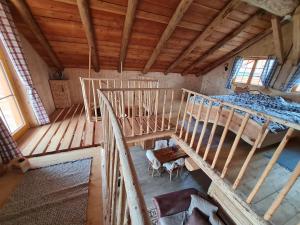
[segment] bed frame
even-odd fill
[[[187,112],[188,114],[192,114],[193,118],[197,120],[197,114],[202,104],[201,114],[200,114],[199,121],[205,121],[205,117],[207,116],[207,111],[210,110],[208,118],[208,123],[214,123],[216,118],[217,114],[220,113],[217,125],[225,127],[228,120],[228,116],[232,116],[231,122],[229,123],[228,128],[233,133],[237,134],[242,123],[244,116],[237,112],[235,112],[231,115],[231,110],[223,107],[221,110],[219,106],[210,106],[206,104],[196,103],[193,106],[193,101],[189,101]],[[263,128],[263,126],[259,124],[255,121],[249,118],[249,119],[246,125],[243,133],[241,137],[244,141],[253,146],[258,135]],[[267,128],[262,138],[258,145],[258,148],[263,148],[280,142],[286,133],[286,131],[283,131],[275,133],[272,132]]]

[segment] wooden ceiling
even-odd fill
[[[198,74],[209,69],[218,62],[220,63],[235,50],[241,49],[254,39],[259,37],[270,30],[271,24],[271,15],[255,7],[236,0],[149,0],[109,0],[105,1],[93,0],[88,1],[88,11],[81,13],[77,5],[82,4],[82,0],[24,0],[43,34],[61,65],[65,67],[87,68],[89,59],[89,45],[95,47],[93,54],[95,64],[98,60],[101,69],[118,69],[123,58],[123,69],[128,70],[173,72]],[[26,37],[41,56],[50,66],[55,66],[48,52],[38,39],[12,0],[11,7],[18,30]],[[84,22],[84,13],[90,14],[90,18],[92,37],[86,35],[87,30],[84,24],[89,22],[89,18]],[[94,43],[90,43],[89,38],[94,39]]]

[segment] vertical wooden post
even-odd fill
[[[185,137],[185,142],[187,142],[188,138],[189,131],[191,122],[192,120],[195,102],[196,101],[196,97],[194,94],[193,98],[194,96],[191,108],[188,122],[187,127],[187,131]]]
[[[179,137],[182,138],[183,131],[185,123],[185,120],[187,112],[188,107],[190,100],[191,93],[189,91],[186,103],[184,112],[183,116],[183,120],[181,126],[180,134]]]
[[[182,95],[179,109],[176,123],[175,133],[176,133],[178,128],[179,122],[181,111],[181,109],[182,107],[185,94],[185,92],[186,91],[182,90]]]
[[[264,217],[265,220],[270,220],[272,216],[278,208],[287,194],[294,184],[299,176],[300,176],[300,163],[299,161],[296,167],[288,181],[285,185],[280,192],[277,197],[272,204],[265,214]]]
[[[280,155],[284,149],[286,145],[290,139],[294,131],[294,129],[293,128],[289,128],[285,136],[277,148],[269,162],[262,174],[255,186],[249,195],[246,201],[248,204],[251,203],[251,202],[257,193],[261,186],[272,169],[274,165],[278,159]]]
[[[214,124],[211,131],[207,145],[204,155],[203,160],[206,160],[212,143],[215,133],[218,123],[219,118],[222,110],[222,105],[219,105],[218,108],[214,123]]]
[[[203,141],[207,126],[211,110],[213,101],[209,100],[209,104],[208,105],[206,114],[205,118],[201,132],[200,136],[196,149],[197,154],[199,153],[201,146],[201,145]]]
[[[249,113],[246,113],[243,119],[237,134],[233,144],[231,148],[228,156],[223,169],[221,176],[221,178],[224,178],[228,169],[228,167],[230,163],[237,148],[238,144],[246,126],[249,119],[250,115]]]
[[[159,97],[158,99],[159,95],[159,90],[156,90],[155,103],[155,121],[154,132],[158,131],[157,130],[158,120],[158,109]]]
[[[230,111],[225,125],[221,138],[216,152],[214,158],[211,168],[213,169],[215,166],[219,156],[221,150],[227,134],[229,129],[230,123],[234,114],[235,109],[233,108],[232,107]]]
[[[164,122],[165,119],[165,110],[166,100],[167,94],[167,90],[164,90],[164,96],[163,103],[162,118],[161,131],[165,130],[164,129],[165,120]]]
[[[174,90],[172,90],[171,93],[171,98],[170,109],[168,123],[168,130],[170,130],[171,126],[172,113],[173,109],[173,104],[174,94]]]
[[[196,117],[196,121],[195,123],[193,132],[192,137],[190,143],[190,145],[191,149],[194,143],[194,140],[197,132],[198,124],[199,126],[199,121],[201,116],[202,108],[204,103],[204,99],[202,97],[201,100],[198,110]]]
[[[269,119],[262,127],[257,137],[255,142],[248,155],[237,177],[233,185],[233,189],[236,189],[240,182],[254,154],[266,131],[269,125]]]

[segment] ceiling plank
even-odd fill
[[[272,24],[273,35],[273,39],[276,55],[280,64],[282,64],[284,59],[283,46],[282,33],[280,24],[279,17],[275,16],[272,16],[271,22]]]
[[[11,0],[11,2],[17,10],[37,39],[43,47],[50,58],[54,65],[57,69],[62,70],[64,69],[63,65],[60,62],[57,57],[46,38],[43,33],[38,24],[35,20],[27,4],[24,0]]]
[[[237,54],[254,44],[262,39],[268,35],[272,33],[272,27],[269,28],[255,36],[253,39],[251,39],[235,49],[224,56],[217,60],[212,64],[203,69],[198,73],[197,72],[197,76],[203,75],[209,72],[215,68],[223,63],[224,63],[233,57]],[[283,21],[281,22],[281,26],[289,22],[287,21]]]
[[[122,37],[122,41],[120,55],[119,68],[118,66],[119,73],[121,70],[121,68],[124,64],[126,58],[128,47],[129,40],[131,36],[131,33],[135,17],[137,5],[138,5],[138,0],[128,0],[128,3],[126,15],[124,23]]]
[[[90,1],[90,8],[93,9],[97,10],[116,14],[121,15],[126,15],[126,7],[124,6],[111,3],[102,1]],[[136,13],[136,18],[164,24],[168,24],[169,22],[169,17],[164,15],[160,15],[145,11],[139,9]],[[200,31],[203,30],[203,25],[197,23],[186,21],[179,21],[181,22],[178,24],[178,28],[179,27],[196,31]],[[61,2],[63,3],[75,5],[76,4],[76,0],[54,0],[57,2]]]
[[[79,12],[83,26],[86,36],[89,47],[91,49],[92,57],[92,64],[95,71],[98,72],[100,69],[98,56],[95,41],[95,36],[93,27],[89,8],[88,1],[84,0],[77,0],[77,4],[78,6]]]
[[[300,5],[295,11],[292,21],[293,25],[293,45],[292,60],[292,64],[295,66],[297,66],[299,62],[300,56]]]
[[[182,74],[185,75],[189,73],[190,71],[196,67],[198,67],[207,57],[211,55],[219,49],[229,41],[238,35],[246,28],[257,21],[261,16],[262,15],[262,11],[258,11],[255,16],[253,16],[251,17],[242,24],[236,29],[211,48],[208,50],[202,55],[190,66],[184,70]]]
[[[159,55],[161,51],[164,47],[168,40],[171,36],[176,28],[176,27],[181,20],[185,13],[188,9],[193,1],[194,0],[181,0],[181,1],[178,5],[168,24],[168,25],[164,31],[151,56],[147,62],[144,68],[143,73],[147,73],[156,60]]]
[[[205,29],[202,33],[200,33],[196,39],[182,52],[179,56],[168,68],[165,73],[167,74],[168,73],[173,69],[185,58],[197,47],[209,36],[214,32],[214,29],[224,23],[226,19],[229,15],[231,11],[235,9],[240,3],[240,1],[238,0],[231,0],[214,19]]]

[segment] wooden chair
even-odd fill
[[[157,158],[155,156],[152,150],[147,150],[146,152],[146,156],[148,160],[148,170],[149,172],[152,168],[152,177],[154,177],[155,173],[157,173],[159,177],[161,174],[160,170],[161,168],[161,164]]]
[[[170,181],[172,181],[172,176],[173,172],[177,171],[176,177],[178,177],[180,173],[180,176],[184,165],[184,159],[182,158],[179,159],[178,159],[174,161],[168,162],[163,164],[163,166],[166,170],[168,173],[170,177]]]
[[[168,141],[166,140],[159,140],[155,141],[155,146],[154,150],[158,150],[161,149],[169,147],[168,146]]]

